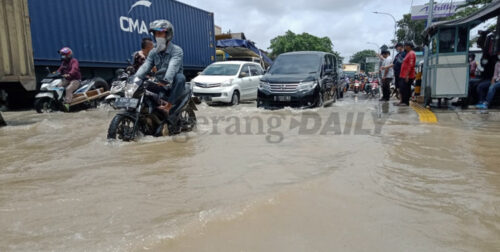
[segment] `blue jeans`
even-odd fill
[[[489,89],[486,100],[488,104],[491,104],[495,96],[496,92],[496,91],[500,89],[500,82],[496,82],[496,83],[490,86]]]
[[[185,90],[186,82],[186,77],[181,73],[177,73],[172,84],[171,91],[167,101],[168,102],[175,105],[177,102],[181,97]]]
[[[484,80],[477,85],[477,92],[479,100],[479,104],[486,102],[488,91],[491,85],[491,80]]]

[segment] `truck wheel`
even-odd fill
[[[40,98],[35,100],[34,106],[37,113],[48,113],[52,112],[57,111],[57,105],[56,105],[54,100],[50,98],[46,97],[42,98]]]

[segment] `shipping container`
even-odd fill
[[[158,19],[167,19],[174,25],[175,33],[173,42],[184,48],[184,64],[186,69],[202,69],[215,60],[214,29],[214,19],[213,14],[174,0],[32,0],[28,0],[32,31],[35,65],[55,65],[59,64],[58,50],[64,46],[71,46],[82,67],[118,67],[123,66],[133,53],[140,49],[140,42],[142,38],[151,36],[148,32],[149,23]]]
[[[148,31],[149,23],[158,19],[167,19],[174,25],[175,33],[173,42],[183,48],[185,73],[189,78],[215,61],[214,14],[174,0],[0,0],[0,63],[0,92],[6,87],[5,78],[23,83],[26,91],[33,90],[36,86],[33,81],[33,69],[39,81],[47,74],[47,66],[52,71],[60,64],[59,49],[66,46],[72,48],[74,55],[80,62],[80,66],[84,77],[101,77],[111,81],[117,68],[125,67],[132,54],[139,50],[142,38],[151,37]]]
[[[21,84],[24,89],[30,91],[36,88],[31,39],[27,0],[0,0],[0,82],[9,89],[15,89],[17,84]]]

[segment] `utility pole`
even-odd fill
[[[424,48],[424,65],[423,78],[424,86],[423,84],[424,90],[423,89],[424,98],[424,102],[427,107],[432,101],[431,95],[432,96],[429,77],[429,57],[430,53],[428,44]],[[427,27],[425,28],[429,28],[432,25],[433,15],[434,4],[434,0],[430,0],[429,3],[429,11],[427,23]]]

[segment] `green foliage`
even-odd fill
[[[422,34],[426,27],[426,23],[425,20],[411,20],[411,14],[405,14],[402,19],[397,22],[397,27],[398,27],[396,36],[398,41],[397,42],[413,41],[417,47],[423,45],[424,39]],[[396,43],[394,40],[393,43]]]
[[[369,72],[374,72],[375,68],[375,63],[370,63],[366,64],[366,58],[371,57],[377,57],[377,53],[373,50],[364,50],[356,53],[350,58],[350,63],[357,63],[361,65],[361,70],[362,70],[368,73]]]
[[[272,50],[270,57],[275,58],[282,53],[298,51],[319,51],[332,53],[338,57],[339,62],[343,62],[343,59],[338,52],[334,52],[332,49],[333,45],[331,39],[327,37],[320,38],[307,33],[296,34],[289,30],[283,35],[277,37],[271,40],[271,44],[269,48]]]
[[[461,18],[466,17],[470,15],[478,10],[486,4],[490,4],[493,0],[471,0],[464,4],[465,5],[460,6],[460,10],[452,16],[448,18],[448,20],[452,20]]]

